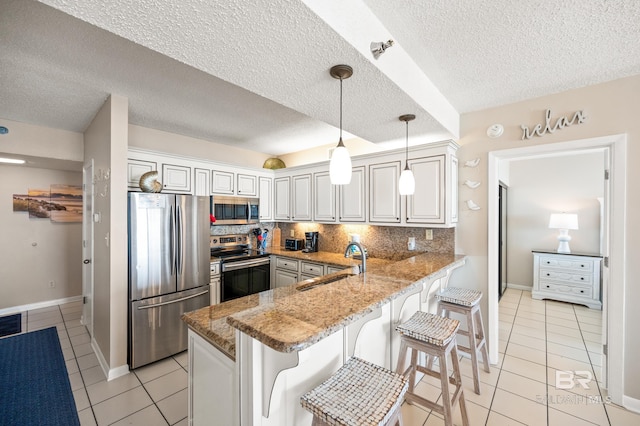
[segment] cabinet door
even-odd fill
[[[212,182],[211,187],[211,194],[234,194],[234,173],[215,170],[212,170],[211,178]]]
[[[400,161],[369,165],[369,185],[370,189],[369,208],[369,222],[380,222],[399,223],[401,219],[400,212],[400,197],[398,184],[401,164]]]
[[[313,198],[313,216],[315,221],[328,222],[336,222],[336,194],[335,190],[336,186],[331,184],[329,172],[320,172],[318,173],[314,173]]]
[[[444,196],[450,200],[451,220],[452,223],[457,223],[458,221],[458,160],[456,157],[452,157],[450,162],[451,166],[451,185],[448,185],[447,191]]]
[[[273,191],[273,179],[268,177],[259,177],[259,188],[260,208],[259,212],[261,221],[269,220],[273,220],[273,203],[272,199]]]
[[[445,184],[444,175],[445,155],[408,160],[409,165],[414,175],[416,183],[415,193],[407,197],[407,223],[445,223]]]
[[[284,270],[280,270],[276,269],[275,272],[275,279],[274,288],[285,287],[294,284],[298,282],[298,273]]]
[[[155,162],[142,160],[130,159],[128,161],[128,188],[139,188],[139,183],[140,179],[143,174],[148,172],[157,170],[157,163]]]
[[[290,177],[282,177],[274,179],[274,220],[284,220],[288,221],[291,219],[290,214]]]
[[[237,194],[244,196],[257,196],[257,181],[256,176],[241,174],[237,174]]]
[[[353,167],[351,182],[347,185],[340,185],[339,194],[340,199],[339,210],[339,222],[366,222],[366,213],[365,208],[366,204],[365,166]]]
[[[309,174],[304,175],[294,176],[292,179],[292,220],[297,221],[312,221],[311,175]]]
[[[210,196],[209,179],[210,174],[209,170],[196,168],[195,171],[195,184],[194,195],[199,196]]]
[[[191,167],[166,164],[162,164],[162,174],[161,181],[164,189],[168,191],[185,192],[191,192]]]

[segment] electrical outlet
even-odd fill
[[[55,288],[55,282],[54,280],[50,280],[48,284],[48,287],[51,288]]]
[[[415,246],[416,240],[415,242],[415,237],[409,237],[408,240],[408,250],[411,251],[415,250]]]
[[[293,237],[291,238],[295,237],[295,232],[292,228],[292,230],[290,230],[290,237]]]
[[[425,232],[425,236],[426,240],[433,240],[433,230],[431,229],[426,229]]]

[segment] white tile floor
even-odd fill
[[[90,338],[86,329],[80,322],[82,307],[80,301],[67,304],[24,312],[22,316],[22,331],[32,331],[53,326],[57,328],[81,425],[142,425],[146,426],[187,425],[187,356],[186,352],[139,369],[123,377],[107,382],[90,344]]]
[[[600,403],[608,397],[597,380],[587,382],[589,389],[583,389],[579,384],[570,390],[556,389],[556,371],[587,371],[600,380],[600,354],[601,312],[561,302],[533,300],[529,292],[508,289],[500,303],[500,359],[489,375],[481,370],[481,395],[474,394],[469,360],[462,357],[461,362],[467,407],[471,425],[605,425],[622,426],[640,425],[640,415],[629,412],[611,403]],[[53,326],[57,327],[80,419],[82,425],[187,425],[187,355],[183,353],[139,369],[123,377],[107,382],[90,345],[88,332],[80,323],[82,305],[78,302],[23,313],[23,332]],[[428,426],[444,424],[442,416],[405,403],[402,408],[405,426]],[[427,377],[418,385],[418,392],[431,399],[440,397],[439,383]],[[455,409],[454,424],[461,425],[459,410]]]
[[[465,396],[471,425],[588,425],[604,425],[623,426],[640,425],[640,416],[610,403],[601,403],[607,400],[606,390],[600,387],[601,371],[600,339],[601,335],[601,311],[592,310],[585,307],[561,302],[532,300],[530,292],[508,289],[499,304],[499,361],[489,374],[480,369],[481,379],[481,396],[473,393],[473,382],[469,359],[461,358],[461,364]],[[428,426],[444,424],[442,416],[416,406],[411,406],[405,403],[402,408],[406,426]],[[589,389],[585,389],[574,380],[575,387],[566,390],[556,388],[556,370],[565,371],[582,371]],[[420,391],[430,399],[440,396],[439,381],[426,377],[419,385]],[[561,373],[560,387],[569,387],[572,383],[567,376]],[[453,420],[456,425],[462,424],[458,406]],[[589,382],[587,375],[595,378]]]

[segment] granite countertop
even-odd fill
[[[291,286],[273,289],[197,310],[183,315],[183,319],[188,326],[231,358],[235,360],[235,329],[239,330],[280,352],[292,352],[304,349],[379,307],[430,279],[444,274],[447,267],[460,266],[464,263],[465,256],[450,254],[424,253],[399,261],[393,261],[371,258],[367,258],[367,270],[364,274],[354,275],[304,291],[298,288],[307,287],[317,281],[325,281],[334,277],[339,278],[344,271],[310,280],[306,280]],[[350,267],[358,265],[361,261],[345,258],[342,254],[325,252],[309,253],[271,249],[272,254],[321,263]]]

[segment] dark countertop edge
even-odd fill
[[[242,321],[234,319],[231,315],[226,318],[228,324],[271,348],[279,352],[288,353],[305,349],[350,324],[365,316],[374,310],[390,302],[401,295],[408,293],[428,280],[442,278],[445,274],[445,269],[463,266],[465,262],[466,256],[462,255],[453,255],[457,258],[451,263],[434,272],[406,285],[404,288],[373,304],[368,306],[362,310],[352,314],[335,324],[330,326],[318,333],[309,337],[302,341],[298,342],[284,343],[276,345],[270,344],[273,340],[267,336],[263,336],[260,331],[245,325]],[[398,261],[399,264],[404,261]],[[372,275],[378,275],[373,272]]]
[[[593,253],[570,252],[572,253],[560,253],[555,250],[541,249],[535,249],[531,252],[536,253],[553,254],[558,255],[577,256],[586,257],[590,257],[603,258],[604,256],[605,255]]]

